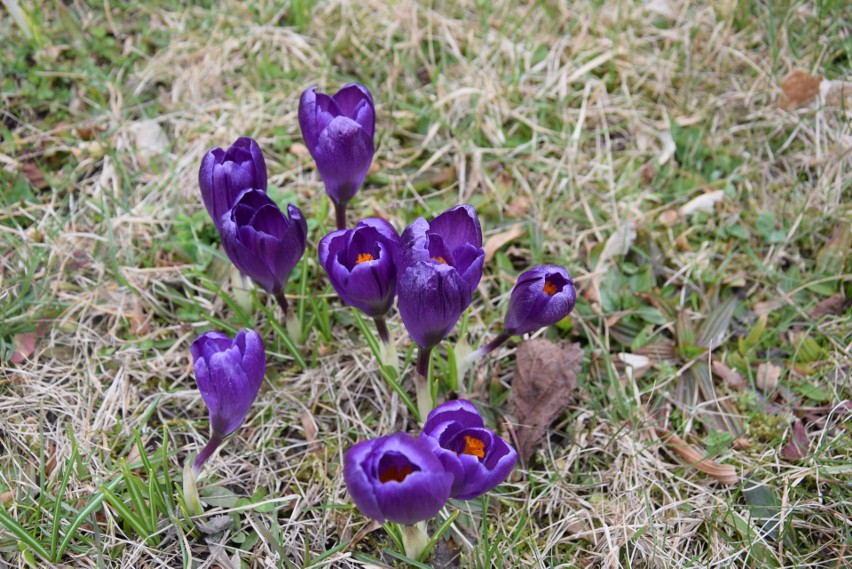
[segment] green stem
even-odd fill
[[[339,230],[346,229],[346,211],[347,203],[342,203],[334,202],[336,222],[337,228]]]
[[[432,348],[426,348],[420,347],[418,353],[416,366],[415,385],[417,404],[420,416],[420,420],[424,421],[434,406],[429,379],[429,365]]]

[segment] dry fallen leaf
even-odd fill
[[[39,190],[43,190],[49,187],[49,185],[42,171],[36,163],[30,161],[23,163],[23,171],[24,175],[33,187]]]
[[[723,465],[704,457],[702,452],[696,447],[688,443],[673,433],[662,427],[656,427],[657,434],[663,441],[665,445],[686,462],[698,470],[707,474],[719,481],[725,484],[737,484],[739,480],[734,467],[730,465]]]
[[[305,437],[311,452],[318,455],[322,454],[322,450],[317,438],[317,427],[314,419],[311,413],[306,410],[300,416],[300,420],[305,433]]]
[[[498,250],[510,242],[522,236],[524,231],[520,223],[516,223],[507,230],[491,236],[487,240],[484,245],[485,257],[486,262],[490,261]]]
[[[29,333],[16,334],[14,337],[15,350],[10,359],[11,363],[17,364],[22,362],[27,358],[32,355],[35,350],[37,336],[36,332],[27,332]]]
[[[12,501],[14,497],[14,491],[10,490],[1,494],[0,495],[0,501],[3,505],[8,506]]]
[[[815,321],[825,316],[834,315],[839,315],[843,314],[852,302],[852,299],[846,298],[844,292],[841,291],[828,298],[821,301],[812,309],[808,312],[808,316]]]
[[[724,199],[726,193],[722,190],[716,190],[711,192],[705,193],[694,198],[682,206],[679,211],[681,215],[685,217],[700,212],[709,213],[713,213],[715,204]]]
[[[765,393],[774,390],[777,386],[782,369],[769,362],[759,364],[755,378],[755,383],[756,387]]]
[[[803,70],[797,69],[787,75],[782,81],[781,86],[786,100],[780,105],[784,108],[795,108],[806,104],[815,97],[820,91],[821,77],[813,76]]]
[[[169,151],[170,143],[168,138],[165,132],[157,121],[153,120],[145,120],[133,123],[129,128],[135,139],[136,152],[140,165],[146,167],[150,164],[152,160],[163,155]]]
[[[809,447],[809,440],[802,421],[797,420],[793,425],[790,442],[781,450],[784,457],[790,460],[800,460],[807,455]]]
[[[679,210],[671,209],[665,211],[661,213],[658,219],[660,223],[667,227],[672,227],[678,223],[681,219],[681,214],[677,211]]]
[[[746,386],[746,382],[741,374],[720,362],[714,361],[711,366],[713,374],[722,379],[723,381],[729,388],[737,390],[742,389]]]
[[[579,344],[558,345],[544,339],[535,339],[524,342],[517,350],[517,362],[512,384],[511,398],[515,406],[515,412],[518,425],[517,434],[520,456],[525,464],[532,455],[535,446],[544,435],[547,428],[562,412],[571,398],[576,386],[577,377],[582,367],[583,351]]]

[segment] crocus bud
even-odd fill
[[[300,210],[292,204],[288,204],[288,218],[283,214],[277,205],[263,190],[245,190],[237,199],[231,210],[222,216],[220,231],[224,249],[235,266],[243,273],[268,292],[275,295],[281,292],[292,270],[301,258],[306,248],[307,224]]]
[[[436,454],[448,472],[454,473],[454,480],[450,496],[455,499],[468,500],[488,492],[506,479],[517,461],[517,453],[508,443],[489,429],[485,428],[483,420],[474,405],[464,400],[455,400],[447,402],[431,411],[424,426],[421,438],[433,438],[438,444]]]
[[[448,500],[454,476],[446,470],[435,454],[437,443],[428,437],[415,438],[405,433],[391,435],[358,443],[349,449],[344,456],[344,477],[348,491],[359,510],[365,515],[382,523],[386,520],[407,525],[433,518]]]
[[[333,287],[346,304],[357,308],[373,318],[380,318],[390,310],[396,293],[399,238],[397,231],[386,220],[379,218],[362,219],[354,229],[333,231],[320,241],[318,249],[320,263],[327,273]]]
[[[233,205],[240,193],[247,189],[267,190],[267,171],[263,155],[257,143],[251,137],[239,137],[227,151],[217,148],[208,151],[203,158],[199,173],[199,184],[204,204],[214,223],[218,227],[223,216]]]
[[[430,349],[439,343],[451,330],[461,315],[471,303],[473,292],[481,279],[484,256],[481,229],[474,209],[467,204],[448,210],[429,222],[420,217],[403,232],[401,240],[401,252],[403,270],[398,289],[400,314],[404,324],[410,335],[421,348]]]
[[[315,161],[319,173],[324,183],[327,194],[337,204],[347,204],[361,186],[370,167],[374,153],[375,110],[372,96],[367,88],[357,83],[349,83],[332,96],[316,92],[316,87],[309,88],[301,96],[299,107],[299,122],[304,142]]]
[[[576,300],[576,294],[572,279],[565,268],[555,265],[539,265],[522,273],[512,291],[504,327],[505,332],[511,335],[521,335],[556,323],[564,318],[573,310]]]
[[[263,343],[259,335],[250,328],[238,333],[233,340],[225,334],[217,331],[208,332],[195,339],[190,348],[193,360],[197,386],[208,409],[212,435],[209,443],[195,461],[194,469],[197,473],[222,440],[236,430],[242,423],[257,395],[265,374],[266,358]]]

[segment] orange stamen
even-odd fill
[[[380,482],[385,483],[392,480],[394,481],[401,482],[410,474],[414,471],[410,465],[406,465],[401,468],[398,468],[394,465],[392,465],[381,473],[379,477]]]
[[[359,264],[373,260],[373,256],[371,254],[367,253],[362,253],[357,256],[356,264]]]
[[[545,280],[543,288],[544,292],[550,296],[552,296],[557,293],[557,288],[554,284],[547,280]]]
[[[436,257],[432,257],[431,259],[438,262],[442,264],[447,264],[446,260],[442,257],[440,256]]]
[[[483,441],[470,436],[464,436],[465,442],[465,447],[462,452],[466,454],[475,456],[480,459],[483,459],[485,455],[485,446]]]

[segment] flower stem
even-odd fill
[[[413,525],[402,525],[402,538],[405,555],[411,559],[419,561],[425,550],[429,542],[429,537],[426,528],[426,521],[420,521]]]
[[[336,220],[337,229],[339,230],[346,229],[346,203],[339,203],[335,201],[334,203]]]
[[[390,342],[390,336],[386,321],[384,317],[375,317],[374,320],[377,330],[379,336],[382,342],[387,346]]]
[[[219,446],[223,440],[220,436],[214,433],[207,444],[198,455],[193,463],[192,472],[196,478],[200,473],[205,463]]]
[[[432,348],[424,348],[420,347],[418,353],[416,366],[415,387],[417,403],[421,421],[424,421],[434,406],[429,379],[429,365],[431,352]]]
[[[468,355],[465,359],[465,364],[469,365],[474,362],[487,355],[504,343],[511,337],[510,333],[503,331],[491,341],[483,346],[480,347]]]
[[[274,296],[276,300],[281,307],[283,312],[286,319],[289,304],[283,291],[280,291],[276,293],[275,292]]]

